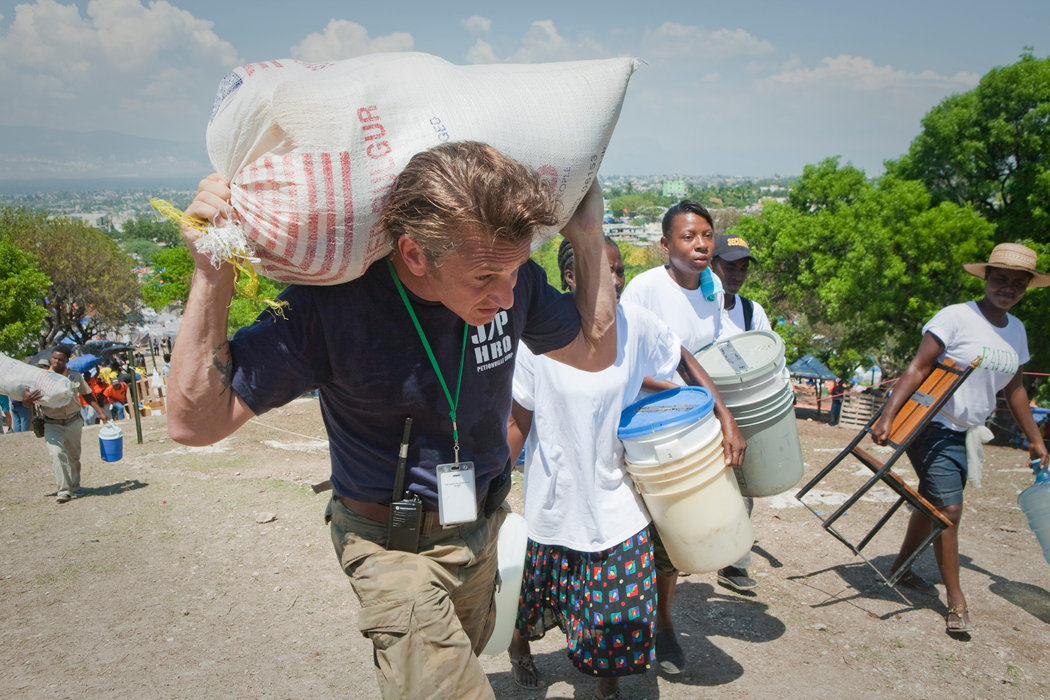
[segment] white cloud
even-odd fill
[[[473,64],[485,64],[498,63],[500,60],[495,53],[492,45],[488,42],[482,39],[478,38],[469,50],[466,55],[467,60]]]
[[[700,27],[671,22],[667,22],[652,30],[646,29],[641,44],[643,56],[663,57],[716,59],[765,56],[774,52],[775,48],[770,42],[761,39],[742,29],[719,29],[712,31]]]
[[[76,5],[47,0],[17,5],[13,18],[0,35],[0,83],[5,91],[4,121],[62,128],[127,130],[134,133],[147,129],[154,135],[186,138],[202,136],[214,89],[222,75],[240,62],[235,49],[213,31],[213,24],[160,0],[145,6],[138,0],[90,0],[83,16]],[[192,125],[194,114],[200,121]]]
[[[587,34],[580,34],[574,38],[564,36],[560,33],[552,20],[539,20],[533,22],[518,42],[511,42],[498,53],[506,54],[505,61],[512,63],[530,63],[587,59],[609,57],[611,53]],[[489,63],[501,61],[496,48],[492,43],[477,39],[467,54],[468,61],[475,63]]]
[[[358,23],[345,20],[332,19],[321,33],[312,33],[291,49],[292,57],[307,61],[315,62],[344,59],[371,53],[402,51],[411,51],[415,45],[411,33],[397,32],[371,39],[367,29]]]
[[[791,86],[815,85],[825,89],[850,90],[860,92],[877,92],[890,89],[911,88],[952,90],[959,89],[969,89],[978,83],[980,76],[973,73],[959,72],[949,76],[938,74],[928,69],[917,73],[899,70],[887,65],[879,66],[867,58],[844,55],[833,57],[824,57],[814,69],[793,65],[767,78],[767,82]]]
[[[477,15],[472,16],[460,22],[461,26],[474,35],[485,34],[490,32],[492,23],[490,19]]]

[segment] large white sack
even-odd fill
[[[620,111],[627,84],[637,62],[630,58],[542,64],[457,66],[430,55],[418,53],[382,53],[319,65],[286,59],[238,67],[221,82],[207,133],[208,152],[215,169],[232,183],[232,202],[261,273],[278,280],[310,284],[338,284],[358,277],[375,260],[389,252],[386,242],[371,229],[396,177],[414,154],[446,141],[474,140],[488,143],[509,156],[538,170],[559,196],[561,221],[540,240],[557,231],[571,216],[597,172]]]
[[[41,392],[41,397],[35,403],[47,408],[60,408],[70,403],[75,397],[75,387],[67,377],[52,371],[35,367],[0,353],[0,394],[4,394],[15,400],[22,400],[25,389]]]

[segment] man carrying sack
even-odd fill
[[[361,602],[359,629],[373,641],[379,683],[384,697],[494,697],[477,657],[494,627],[497,533],[505,512],[498,509],[509,487],[510,454],[505,435],[517,341],[579,369],[597,371],[613,363],[616,353],[615,296],[607,270],[601,226],[602,197],[593,184],[563,232],[575,245],[578,287],[575,297],[565,297],[547,284],[542,269],[528,258],[534,233],[555,221],[554,197],[535,172],[479,142],[446,143],[414,156],[396,181],[377,223],[394,249],[354,281],[330,287],[289,286],[280,298],[288,303],[281,313],[268,312],[228,341],[225,334],[235,272],[229,263],[215,269],[194,245],[198,230],[182,228],[197,265],[178,340],[172,352],[167,426],[175,441],[202,446],[224,438],[251,418],[316,388],[329,437],[334,494],[327,511],[337,554]],[[220,225],[229,213],[230,189],[219,176],[205,178],[186,214]],[[402,487],[394,491],[399,459],[404,463]]]

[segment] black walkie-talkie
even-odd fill
[[[412,418],[406,417],[396,469],[393,493],[389,511],[387,549],[417,553],[420,534],[423,502],[414,493],[409,497],[405,497],[404,484],[407,466],[407,457]]]

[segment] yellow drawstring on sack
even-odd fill
[[[285,319],[284,310],[289,302],[257,297],[259,283],[258,274],[255,270],[253,263],[259,261],[251,253],[244,242],[224,248],[222,255],[222,260],[231,264],[235,269],[237,281],[243,273],[247,279],[241,290],[235,286],[235,293],[248,300],[265,305],[273,312]],[[205,233],[209,231],[210,225],[207,221],[189,216],[166,200],[152,198],[148,201],[158,212],[180,225]]]

